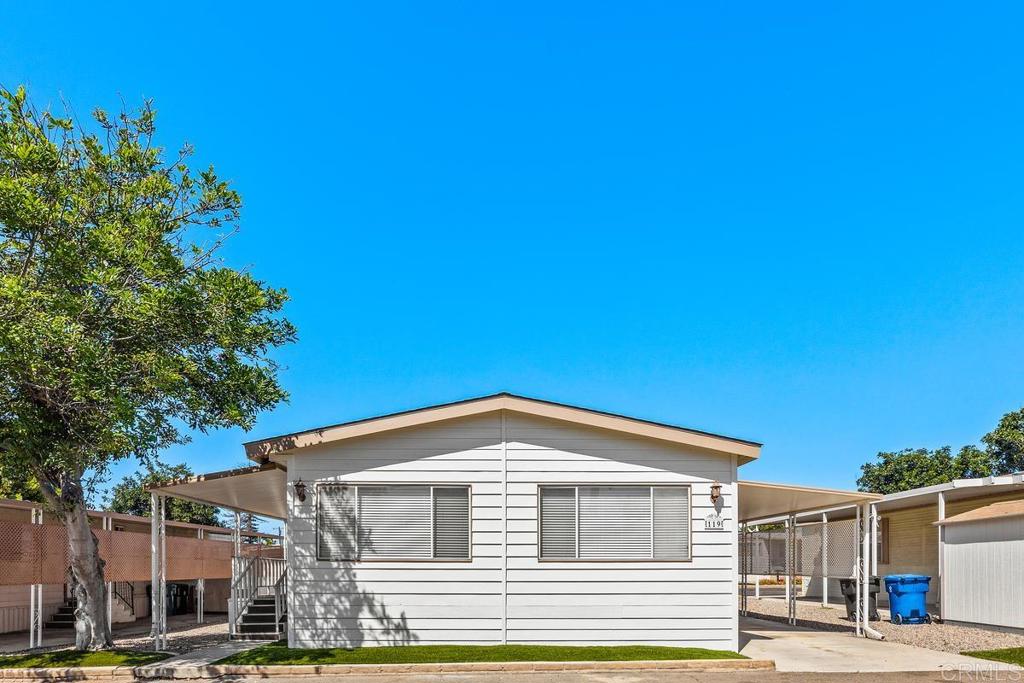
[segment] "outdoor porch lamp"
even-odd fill
[[[711,491],[710,498],[713,504],[716,503],[720,499],[722,486],[719,482],[715,481],[711,486]]]
[[[294,483],[294,487],[295,493],[297,497],[300,502],[304,502],[306,499],[306,484],[300,479]]]

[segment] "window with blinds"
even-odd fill
[[[317,538],[318,560],[434,559],[470,559],[470,489],[465,486],[399,485],[346,485],[325,484],[317,486]]]
[[[687,560],[691,559],[690,536],[690,488],[686,486],[655,486],[606,485],[602,486],[540,486],[540,531],[539,554],[541,559],[593,560]]]

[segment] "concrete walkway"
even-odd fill
[[[877,641],[840,632],[818,631],[771,621],[740,617],[740,652],[750,658],[775,660],[777,671],[790,672],[852,672],[944,671],[985,672],[996,670],[1020,670],[1014,666],[887,641]]]
[[[141,679],[202,678],[200,667],[204,667],[229,656],[244,651],[266,644],[266,641],[226,641],[216,645],[174,656],[159,662],[141,667],[137,671],[137,677]]]

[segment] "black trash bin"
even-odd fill
[[[857,600],[857,587],[856,580],[848,578],[846,579],[840,579],[840,587],[845,599],[847,615],[851,620],[855,618],[857,608],[856,604]],[[880,578],[876,576],[869,577],[869,621],[880,621],[880,616],[877,610],[877,600],[876,596],[880,589]]]

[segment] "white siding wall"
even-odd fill
[[[303,450],[288,461],[289,481],[322,482],[469,483],[472,490],[472,562],[328,562],[315,560],[315,493],[300,504],[289,486],[290,578],[290,644],[301,647],[451,642],[478,643],[522,642],[649,643],[737,649],[735,545],[735,459],[674,445],[510,413],[496,413]],[[693,562],[540,562],[537,557],[537,486],[547,483],[692,483]],[[711,512],[710,483],[721,481],[727,532],[703,532],[703,518]]]
[[[1024,517],[950,525],[946,527],[943,579],[946,591],[943,618],[950,620],[1024,629],[1024,594],[1021,590],[1021,584],[1024,579]]]

